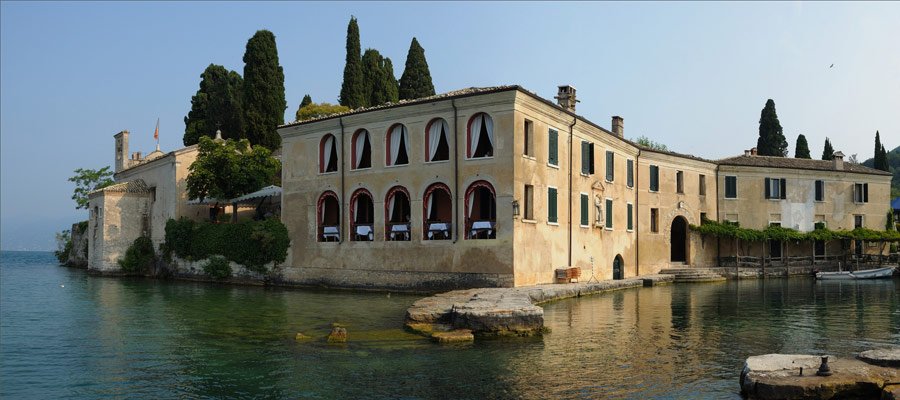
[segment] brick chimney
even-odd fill
[[[841,171],[845,170],[844,169],[843,164],[843,159],[844,155],[841,151],[837,151],[833,153],[833,166],[834,170]]]
[[[754,147],[750,149],[750,155],[752,156],[756,156],[758,155],[758,151],[756,147]]]
[[[618,116],[613,116],[611,120],[611,127],[613,134],[620,138],[624,138],[624,121],[622,117]]]
[[[566,109],[566,110],[574,112],[576,108],[576,104],[578,101],[576,98],[576,88],[572,86],[568,85],[562,85],[558,87],[558,95],[554,97],[557,99],[558,105]]]
[[[751,154],[751,150],[747,149],[749,150],[744,150],[744,156],[750,156]]]

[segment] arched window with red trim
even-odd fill
[[[395,124],[389,129],[385,139],[386,143],[385,150],[386,154],[385,165],[390,166],[401,165],[405,165],[409,163],[409,146],[407,128],[402,124]]]
[[[350,201],[350,212],[351,228],[350,237],[352,241],[374,241],[374,204],[372,195],[367,189],[358,189],[352,195]]]
[[[371,139],[368,131],[364,129],[361,129],[354,133],[352,140],[351,153],[352,168],[354,169],[371,168]]]
[[[492,117],[485,113],[477,113],[470,119],[468,124],[466,145],[467,151],[467,158],[479,158],[492,157],[494,153],[494,138]]]
[[[451,239],[451,230],[453,214],[453,206],[451,192],[448,186],[442,183],[434,183],[427,188],[423,197],[423,235],[425,240],[447,240]]]
[[[444,161],[449,159],[449,142],[448,135],[450,131],[447,122],[441,118],[435,118],[430,122],[426,128],[425,143],[425,156],[426,162]]]
[[[319,198],[317,204],[317,241],[324,242],[340,241],[340,203],[336,194],[332,191],[325,191]]]
[[[496,195],[493,186],[486,181],[481,180],[473,183],[469,186],[466,192],[465,202],[466,236],[467,239],[492,239],[496,238]]]
[[[336,172],[338,163],[337,145],[334,134],[327,134],[321,139],[319,149],[319,173]]]
[[[395,186],[389,190],[385,198],[385,239],[391,241],[409,241],[411,237],[411,226],[410,221],[411,213],[410,198],[408,190],[402,186]]]

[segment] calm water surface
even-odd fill
[[[401,330],[405,310],[418,296],[288,290],[86,276],[83,271],[57,267],[51,253],[1,252],[0,257],[0,398],[224,398],[228,397],[345,398],[738,398],[738,374],[746,356],[771,352],[849,355],[873,347],[900,344],[900,285],[897,281],[820,283],[802,278],[670,286],[627,290],[545,305],[545,319],[552,332],[542,338],[484,341],[462,346],[438,346]],[[323,339],[333,321],[347,325],[351,342],[345,346],[328,346]],[[298,331],[321,339],[301,344],[293,339]]]

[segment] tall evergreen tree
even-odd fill
[[[273,150],[279,148],[281,140],[276,131],[277,126],[284,123],[284,113],[287,107],[285,96],[283,68],[279,64],[275,36],[270,31],[260,30],[248,41],[243,59],[245,63],[244,72],[244,80],[243,103],[247,137],[251,143],[261,145]]]
[[[830,144],[830,140],[826,137],[822,156],[822,160],[829,160],[833,159],[833,156],[834,150],[831,143]]]
[[[393,74],[393,68],[390,59],[382,57],[378,51],[374,49],[367,49],[362,56],[362,65],[364,85],[364,92],[366,95],[365,106],[375,106],[390,102],[397,102],[398,98],[399,88],[396,79]]]
[[[213,136],[216,130],[221,129],[225,138],[239,139],[244,137],[244,126],[242,110],[242,92],[243,80],[237,72],[228,70],[219,65],[210,64],[201,75],[200,88],[191,100],[192,108],[185,120],[186,127],[183,141],[186,146],[196,144],[201,136]]]
[[[415,37],[414,37],[409,48],[404,71],[399,82],[399,98],[404,100],[432,96],[435,92],[424,51]]]
[[[885,171],[889,171],[887,156],[883,145],[880,140],[880,135],[879,131],[876,131],[875,143],[874,168],[880,170]]]
[[[807,140],[803,134],[800,134],[797,139],[795,147],[795,154],[794,158],[800,158],[809,159],[811,158]]]
[[[395,76],[391,59],[389,57],[385,57],[383,66],[384,70],[383,77],[383,89],[389,101],[395,103],[399,101],[399,83]]]
[[[299,106],[299,108],[302,108],[310,104],[312,104],[312,100],[310,95],[308,94],[306,94],[303,98]]]
[[[758,155],[773,156],[783,157],[787,155],[787,143],[781,126],[776,113],[775,104],[772,99],[768,99],[761,113],[759,124],[759,137],[757,145]]]
[[[359,27],[355,17],[351,17],[347,30],[346,45],[346,55],[342,86],[340,94],[340,105],[346,106],[352,109],[361,107],[366,105],[365,93],[365,84],[361,62],[361,53]]]

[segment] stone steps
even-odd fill
[[[670,274],[675,276],[675,282],[714,282],[725,281],[726,278],[708,269],[702,268],[689,268],[688,266],[682,267],[678,264],[678,268],[672,268],[664,269],[659,272],[661,274]]]

